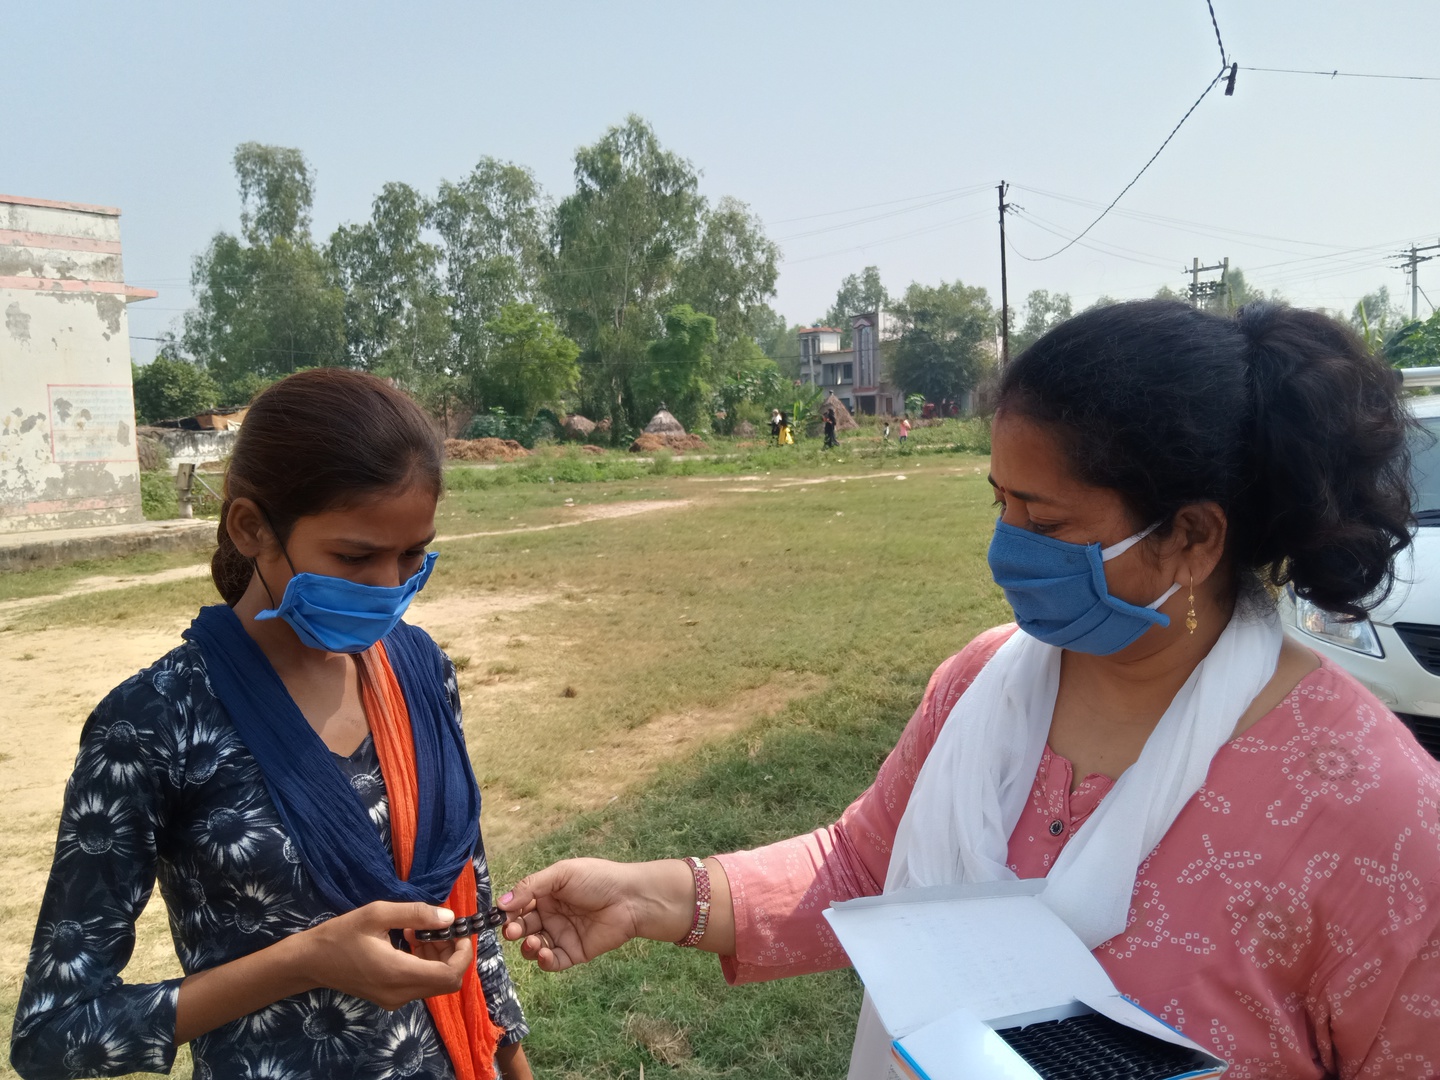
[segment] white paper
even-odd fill
[[[972,1013],[961,1008],[918,1030],[896,1044],[897,1048],[904,1051],[929,1080],[975,1080],[979,1076],[989,1080],[1042,1080],[1039,1074],[1016,1054],[994,1030]],[[892,1070],[892,1076],[907,1080],[897,1068]]]
[[[985,1021],[1045,1009],[1083,997],[1100,997],[1116,993],[1108,977],[1074,933],[1036,897],[1037,882],[1024,881],[903,891],[834,906],[824,913],[871,995],[878,1013],[893,1037],[901,1038],[961,1007]]]

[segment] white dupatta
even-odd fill
[[[1054,712],[1062,651],[1017,631],[992,657],[952,709],[920,771],[896,835],[883,892],[928,886],[1016,879],[1006,864],[1010,838],[1032,789]],[[1231,738],[1236,724],[1275,672],[1282,636],[1274,610],[1255,616],[1236,616],[1173,699],[1140,754],[1065,847],[1048,875],[1042,898],[1092,950],[1126,928],[1137,869],[1203,782],[1214,754]],[[848,1075],[849,1080],[883,1080],[889,1074],[889,1037],[867,995],[863,1004]]]

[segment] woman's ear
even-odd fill
[[[1181,574],[1188,578],[1191,574],[1196,585],[1204,582],[1216,569],[1224,555],[1228,521],[1224,511],[1216,502],[1207,501],[1186,505],[1176,512],[1171,537],[1178,544],[1175,552],[1181,563]]]
[[[232,502],[226,517],[226,531],[237,550],[245,557],[252,560],[260,556],[275,540],[268,524],[256,503],[248,498],[237,498]]]

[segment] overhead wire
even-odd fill
[[[1058,256],[1076,244],[1107,216],[1114,207],[1139,180],[1174,138],[1180,129],[1203,101],[1227,73],[1227,69],[1222,67],[1177,123],[1158,148],[1137,173],[1095,219],[1090,222],[1080,233],[1060,248],[1047,255],[1036,257],[1026,256],[1016,250],[1017,255],[1029,262],[1043,262]]]
[[[1257,72],[1320,76],[1331,78],[1356,78],[1392,80],[1440,82],[1440,76],[1345,72],[1337,70],[1318,70],[1254,67],[1246,65],[1241,70]]]

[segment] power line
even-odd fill
[[[1227,56],[1216,17],[1212,1],[1207,0],[1207,5],[1221,56],[1222,68],[1230,66],[1230,62]]]
[[[1259,72],[1320,76],[1331,78],[1358,78],[1392,80],[1440,82],[1440,76],[1414,75],[1405,75],[1344,72],[1337,70],[1284,69],[1263,67],[1254,67],[1246,65],[1243,70]]]
[[[1027,261],[1036,262],[1046,261],[1063,253],[1085,236],[1105,217],[1144,174],[1174,137],[1204,99],[1227,74],[1227,69],[1222,67],[1168,135],[1155,152],[1140,170],[1100,214],[1075,237],[1059,249],[1047,255],[1033,258],[1022,255]]]

